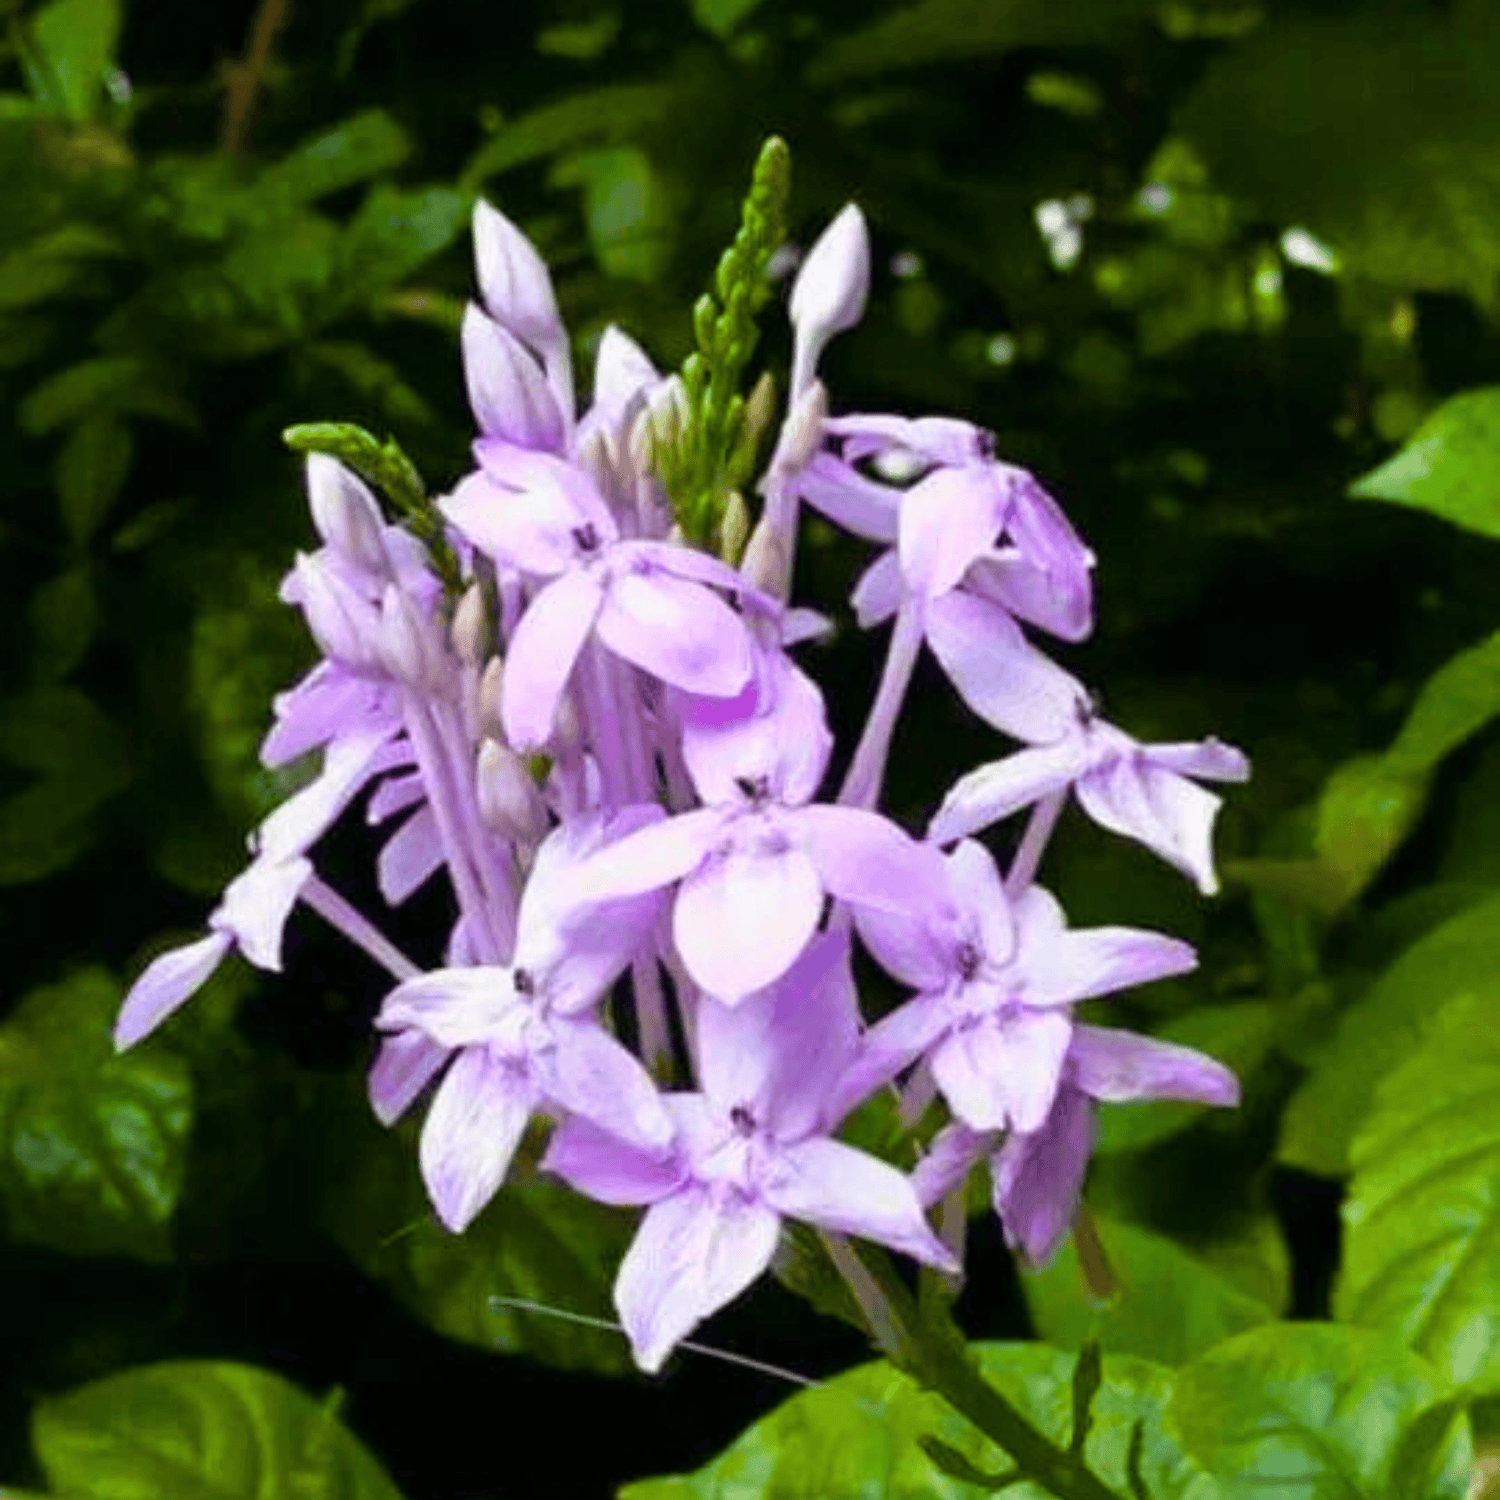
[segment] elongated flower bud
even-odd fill
[[[504,742],[501,711],[501,698],[504,670],[503,658],[496,654],[486,665],[480,679],[478,703],[478,717],[481,734]]]
[[[484,436],[500,438],[526,448],[560,452],[564,439],[564,422],[554,394],[540,365],[517,338],[471,303],[465,310],[461,334],[464,369],[469,402]]]
[[[466,590],[455,609],[450,629],[450,637],[456,655],[469,666],[479,666],[485,659],[489,638],[489,632],[484,599],[480,585],[476,582]]]
[[[858,205],[850,203],[835,217],[804,259],[791,294],[789,314],[796,332],[791,395],[794,400],[812,379],[820,353],[834,335],[856,325],[863,313],[869,288],[870,256],[867,227]]]
[[[326,454],[314,453],[307,456],[305,470],[310,509],[315,527],[324,541],[350,562],[371,573],[384,574],[388,569],[382,538],[382,518],[374,497],[360,479],[337,460]]]
[[[419,618],[411,602],[393,582],[384,590],[378,624],[378,646],[380,658],[388,671],[416,689],[429,689],[441,683],[444,676],[443,652],[428,623]]]
[[[476,762],[476,786],[480,816],[491,830],[506,838],[528,845],[537,843],[545,835],[548,825],[547,813],[533,780],[521,759],[493,738],[486,738],[481,745]]]
[[[567,341],[548,270],[534,246],[511,220],[481,199],[474,208],[473,231],[477,274],[486,311],[515,336],[543,350]]]
[[[376,651],[377,616],[374,608],[352,591],[334,571],[317,558],[298,553],[287,593],[301,608],[310,631],[325,655],[357,670],[368,671],[382,666]]]

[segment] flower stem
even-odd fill
[[[314,874],[303,883],[298,898],[401,982],[422,973],[419,967],[404,955],[355,908]]]
[[[1007,897],[1016,898],[1032,884],[1042,855],[1060,816],[1067,794],[1066,787],[1041,799],[1034,807],[1004,882]]]
[[[892,737],[919,654],[923,634],[919,608],[914,597],[905,594],[893,627],[882,675],[870,713],[838,798],[840,805],[872,809],[879,799]]]

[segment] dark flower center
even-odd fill
[[[743,1137],[748,1137],[754,1133],[757,1127],[757,1123],[754,1114],[748,1106],[741,1104],[733,1107],[729,1114],[730,1122],[736,1133]]]
[[[770,796],[769,778],[765,775],[735,777],[735,785],[745,798],[753,802],[760,803],[767,801]]]
[[[597,531],[593,524],[589,523],[573,529],[571,536],[580,551],[586,553],[591,553],[597,551],[600,545],[600,539]]]
[[[961,945],[956,956],[956,964],[962,980],[967,983],[973,980],[978,973],[982,962],[982,956],[978,948],[971,942],[966,942]]]
[[[531,996],[535,994],[535,979],[531,972],[526,969],[519,968],[513,971],[513,986],[516,993],[526,996]]]

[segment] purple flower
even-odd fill
[[[831,337],[856,325],[863,313],[868,291],[870,271],[869,235],[859,206],[850,203],[830,222],[803,261],[793,286],[788,311],[794,330],[794,356],[789,398],[793,401],[811,384],[821,354]]]
[[[641,825],[648,811],[633,808],[609,820],[595,816],[562,825],[540,846],[520,905],[516,950],[510,965],[444,968],[410,979],[389,993],[376,1020],[381,1030],[425,1038],[384,1059],[383,1092],[396,1098],[415,1093],[432,1073],[433,1046],[456,1053],[429,1108],[419,1145],[423,1176],[438,1216],[455,1233],[464,1229],[499,1189],[530,1117],[541,1108],[577,1112],[616,1134],[649,1148],[663,1146],[673,1129],[649,1076],[634,1056],[604,1030],[594,1013],[599,1000],[645,943],[660,910],[659,900],[637,897],[604,905],[579,903],[574,892],[581,862],[610,840]]]
[[[648,827],[602,852],[580,873],[586,889],[598,899],[636,894],[680,881],[672,916],[675,945],[692,978],[710,994],[731,1004],[777,980],[801,953],[818,927],[826,896],[890,912],[922,912],[941,878],[941,857],[880,815],[852,807],[810,804],[832,751],[820,696],[812,683],[786,662],[769,667],[765,680],[777,706],[765,715],[727,724],[689,723],[683,734],[683,754],[695,787],[707,806]]]
[[[1033,885],[1012,903],[1007,898],[992,857],[980,844],[966,840],[946,858],[944,874],[951,907],[933,920],[869,911],[855,913],[859,933],[880,964],[919,993],[869,1030],[839,1094],[840,1113],[924,1055],[955,1116],[972,1131],[1010,1130],[1024,1134],[1040,1130],[1053,1105],[1074,1031],[1070,1007],[1083,1000],[1194,969],[1197,960],[1190,945],[1150,932],[1120,926],[1068,931],[1057,901]]]
[[[648,1153],[585,1120],[570,1118],[556,1132],[541,1165],[582,1192],[607,1203],[650,1205],[617,1277],[615,1303],[640,1367],[654,1373],[682,1336],[754,1281],[770,1262],[784,1217],[880,1241],[944,1270],[956,1264],[924,1220],[910,1181],[895,1168],[826,1136],[822,1109],[853,1044],[857,1016],[845,934],[821,935],[777,985],[731,1008],[706,1000],[697,1014],[701,1092],[665,1095],[677,1132],[669,1150]]]
[[[928,838],[942,844],[991,825],[1012,812],[1072,786],[1083,808],[1102,826],[1142,843],[1196,882],[1205,895],[1219,889],[1212,861],[1212,827],[1222,800],[1187,778],[1237,782],[1249,778],[1249,765],[1243,753],[1211,737],[1203,742],[1144,745],[1094,716],[1081,696],[1069,731],[1053,743],[1028,748],[965,775],[949,791],[928,829]]]
[[[1033,1131],[976,1131],[960,1122],[941,1130],[912,1178],[923,1204],[935,1203],[962,1182],[981,1155],[989,1158],[994,1203],[1007,1243],[1032,1268],[1046,1264],[1060,1248],[1076,1216],[1094,1136],[1094,1101],[1114,1102],[1173,1099],[1225,1107],[1239,1104],[1240,1089],[1234,1074],[1214,1059],[1192,1049],[1115,1029],[1076,1025],[1064,1062],[1062,1079],[1045,1120]]]

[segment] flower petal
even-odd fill
[[[1219,888],[1212,857],[1212,830],[1222,799],[1171,771],[1150,765],[1147,748],[1132,756],[1122,756],[1080,777],[1075,786],[1079,801],[1091,817],[1108,829],[1139,841],[1194,881],[1204,895],[1215,894]]]
[[[959,1016],[950,996],[944,993],[918,995],[884,1017],[866,1032],[855,1056],[833,1090],[826,1114],[828,1121],[835,1124],[873,1092],[890,1081],[941,1038]]]
[[[570,569],[544,587],[533,599],[513,633],[501,685],[501,719],[512,748],[523,755],[535,751],[552,737],[556,710],[575,663],[599,615],[603,599],[604,579],[595,568]]]
[[[925,917],[949,910],[941,855],[931,844],[919,844],[899,826],[875,812],[850,807],[816,804],[788,810],[781,816],[808,853],[829,893],[858,907]]]
[[[462,1233],[490,1200],[503,1181],[539,1096],[534,1084],[507,1062],[481,1046],[463,1050],[448,1070],[429,1108],[418,1145],[421,1171],[431,1201],[442,1223],[454,1233]]]
[[[1228,1107],[1240,1103],[1240,1085],[1234,1073],[1214,1058],[1193,1049],[1119,1029],[1082,1025],[1076,1026],[1069,1058],[1079,1088],[1093,1097],[1108,1102],[1160,1099],[1181,1100]]]
[[[991,826],[1010,814],[1068,786],[1088,762],[1087,748],[1079,736],[1071,736],[1055,744],[1023,750],[968,773],[950,788],[927,830],[928,841],[944,844]]]
[[[956,587],[974,560],[991,550],[1004,523],[1008,507],[1005,493],[995,482],[988,465],[969,465],[961,467],[944,466],[937,469],[906,491],[900,507],[899,555],[902,577],[913,591],[932,601]]]
[[[718,808],[701,808],[643,827],[593,854],[576,869],[576,890],[579,900],[603,900],[647,893],[671,884],[702,863],[716,846],[728,839],[729,818]]]
[[[395,764],[405,764],[409,753],[389,743],[400,726],[396,722],[333,739],[326,750],[320,774],[282,803],[261,823],[257,836],[258,854],[276,864],[304,853],[329,828],[368,780]]]
[[[891,549],[878,556],[859,578],[851,595],[851,604],[855,611],[857,622],[861,628],[868,629],[895,615],[900,605],[901,579],[899,559],[895,550]]]
[[[437,1043],[420,1031],[411,1030],[384,1037],[367,1079],[367,1094],[374,1114],[381,1124],[388,1127],[394,1124],[414,1101],[451,1055],[451,1050]]]
[[[1076,724],[1078,702],[1088,702],[1084,687],[1028,642],[1006,609],[961,587],[928,602],[924,616],[926,640],[966,704],[986,722],[1017,739],[1038,745],[1064,738]]]
[[[649,1374],[658,1371],[675,1344],[704,1319],[745,1290],[769,1265],[779,1236],[779,1217],[766,1205],[729,1194],[714,1195],[705,1187],[690,1187],[649,1207],[618,1272],[614,1300],[639,1366]]]
[[[798,848],[759,847],[743,834],[726,854],[713,856],[684,878],[674,908],[673,932],[678,951],[692,978],[710,995],[730,1004],[774,982],[788,970],[814,934],[822,913],[823,884],[812,861]]]
[[[612,568],[598,619],[598,638],[608,649],[663,681],[693,693],[727,698],[739,693],[750,679],[753,666],[751,642],[742,618],[705,586],[678,578],[660,569]]]
[[[141,974],[125,997],[115,1023],[113,1038],[117,1051],[123,1051],[141,1041],[187,1001],[213,974],[232,946],[232,936],[226,931],[214,931],[195,942],[160,954]]]
[[[989,850],[975,840],[964,839],[947,855],[948,886],[956,904],[978,935],[984,956],[993,965],[1010,959],[1017,945],[1017,921],[993,857]]]
[[[1000,1139],[999,1132],[973,1132],[958,1121],[940,1130],[912,1174],[911,1180],[919,1202],[926,1209],[963,1184],[979,1158],[990,1154]]]
[[[1070,1019],[1055,1012],[1023,1012],[952,1031],[930,1056],[934,1077],[957,1118],[974,1130],[1013,1129],[1024,1133],[1041,1128],[1058,1089],[1072,1029]]]
[[[673,1138],[673,1125],[654,1082],[639,1061],[595,1021],[559,1020],[554,1023],[555,1050],[537,1058],[538,1077],[547,1094],[567,1110],[591,1120],[615,1136],[647,1148],[664,1149]]]
[[[377,882],[382,896],[390,907],[401,904],[444,864],[444,850],[435,815],[429,805],[424,804],[391,835],[382,847],[377,860]]]
[[[276,863],[261,854],[226,888],[220,905],[209,918],[209,927],[232,934],[239,951],[249,962],[265,970],[280,972],[283,931],[297,896],[312,874],[312,865],[303,857]]]
[[[471,303],[466,307],[461,328],[462,359],[470,406],[482,432],[528,448],[558,452],[563,445],[565,430],[562,412],[538,360],[514,335]]]
[[[1008,1245],[1033,1269],[1047,1264],[1067,1237],[1077,1211],[1094,1136],[1093,1107],[1083,1092],[1064,1083],[1043,1128],[1032,1134],[1012,1133],[991,1159],[993,1200]]]
[[[629,414],[634,400],[659,379],[654,365],[639,344],[614,324],[609,324],[601,336],[596,355],[592,405],[587,419],[594,425],[618,430]]]
[[[386,996],[374,1024],[383,1031],[419,1030],[445,1048],[469,1047],[493,1038],[512,1019],[512,1013],[525,1004],[515,993],[511,970],[499,967],[450,967],[429,971],[401,983]]]
[[[1212,737],[1198,742],[1154,744],[1144,748],[1152,765],[1182,776],[1222,782],[1243,782],[1250,778],[1250,764],[1243,752]]]
[[[928,1226],[910,1180],[896,1168],[846,1144],[817,1137],[785,1148],[774,1155],[758,1180],[766,1202],[780,1213],[841,1233],[852,1233],[884,1244],[942,1270],[958,1271],[958,1261]]]
[[[684,1182],[684,1167],[678,1154],[671,1151],[649,1151],[611,1134],[583,1116],[570,1116],[555,1129],[538,1169],[557,1175],[577,1191],[599,1202],[617,1206],[635,1206],[654,1202],[678,1190]]]
[[[892,545],[898,537],[901,490],[871,480],[829,452],[816,455],[791,478],[790,488],[804,501],[836,524],[858,536]]]

